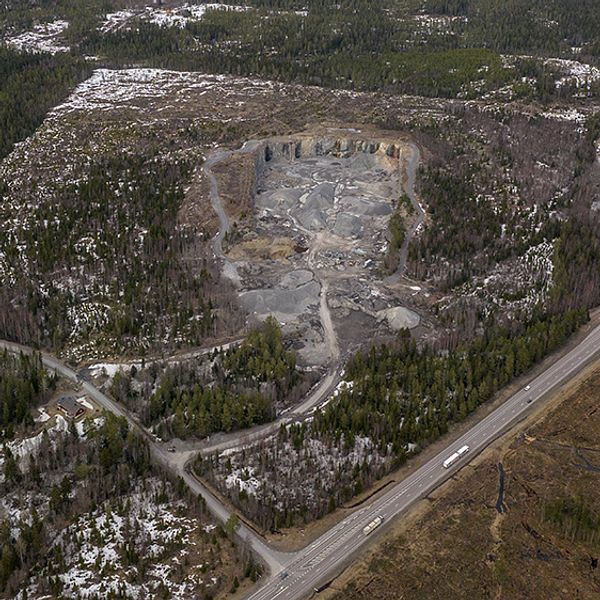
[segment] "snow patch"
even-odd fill
[[[55,54],[61,52],[69,52],[70,48],[62,43],[61,37],[69,25],[67,21],[59,20],[52,21],[54,22],[36,25],[32,31],[26,32],[10,38],[6,39],[4,43],[8,46],[22,52],[45,53]]]

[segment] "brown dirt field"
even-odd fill
[[[294,240],[290,238],[279,237],[273,238],[263,237],[259,237],[254,239],[241,242],[232,247],[228,254],[229,257],[234,260],[263,260],[267,259],[284,260],[296,254]]]
[[[600,361],[586,369],[547,404],[481,454],[474,462],[421,503],[357,564],[346,571],[319,598],[323,600],[396,599],[484,599],[505,600],[566,599],[597,600],[600,596],[600,530],[576,536],[568,525],[556,523],[547,514],[547,509],[560,500],[580,498],[596,520],[600,518]],[[499,463],[505,471],[504,510],[500,514],[496,507],[499,496]]]

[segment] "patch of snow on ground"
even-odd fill
[[[105,420],[105,417],[98,417],[92,420],[88,418],[76,422],[75,425],[78,435],[83,438],[87,437],[89,432],[95,430],[102,426]]]
[[[47,421],[51,418],[48,414],[44,408],[38,410],[39,413],[37,417],[35,417],[34,421],[39,423],[43,423]]]
[[[30,455],[38,449],[41,443],[44,433],[45,432],[41,432],[35,436],[18,441],[10,442],[8,445],[15,457],[21,461]],[[68,423],[62,415],[57,415],[54,424],[46,429],[46,430],[51,439],[54,432],[66,431],[68,428]]]
[[[586,115],[574,108],[570,109],[559,109],[549,110],[541,113],[541,117],[542,116],[548,119],[552,119],[562,121],[571,121],[576,123],[581,124],[585,123],[586,119]]]
[[[244,490],[247,492],[255,495],[261,486],[260,481],[253,476],[255,470],[251,467],[246,468],[236,469],[226,477],[225,485],[229,489],[237,487],[240,490]]]
[[[70,48],[64,45],[60,38],[68,26],[68,21],[56,20],[54,22],[36,25],[32,31],[23,33],[4,41],[6,45],[20,51],[39,53],[45,52],[53,54],[60,52],[68,52]]]
[[[82,397],[77,400],[81,405],[82,405],[88,409],[93,411],[94,410],[94,406],[87,400],[86,401],[86,397]]]
[[[106,14],[105,19],[100,28],[101,33],[109,33],[128,28],[129,24],[136,18],[162,27],[173,27],[184,28],[188,23],[200,21],[208,10],[234,11],[247,11],[249,7],[233,5],[209,3],[198,5],[185,4],[181,6],[172,8],[160,8],[148,6],[141,10],[124,10],[113,13]]]
[[[104,375],[112,379],[116,374],[117,372],[122,371],[129,367],[126,365],[118,363],[97,363],[89,366],[89,371],[93,377],[104,376]]]
[[[558,68],[563,75],[555,84],[558,89],[567,85],[572,85],[579,89],[589,89],[592,84],[600,80],[600,69],[594,66],[574,60],[568,60],[553,58],[545,61],[545,64]]]
[[[114,596],[132,598],[153,597],[162,584],[170,584],[169,577],[175,573],[177,557],[165,564],[152,564],[143,580],[136,576],[137,566],[126,562],[124,555],[125,542],[131,543],[133,530],[135,543],[135,553],[147,560],[160,559],[173,549],[173,544],[184,546],[190,543],[190,534],[198,524],[197,520],[186,516],[185,505],[181,502],[161,503],[156,500],[160,496],[161,484],[157,479],[152,479],[141,484],[128,496],[126,503],[111,507],[108,502],[94,511],[83,515],[58,535],[54,543],[56,547],[61,547],[66,569],[58,575],[64,586],[61,595],[66,598],[93,598]],[[184,597],[192,597],[195,581],[186,580],[181,591]],[[38,583],[33,579],[30,591],[35,592]]]
[[[229,93],[223,83],[232,81],[232,78],[222,75],[209,75],[150,68],[122,69],[121,70],[97,69],[92,76],[78,86],[65,103],[55,108],[52,115],[77,111],[99,110],[104,111],[125,107],[136,110],[144,110],[147,100],[170,98],[184,94],[213,91],[222,92],[225,96]],[[269,82],[257,82],[239,79],[253,85],[253,93],[272,88],[273,84]]]

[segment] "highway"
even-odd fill
[[[598,326],[574,348],[459,438],[405,479],[376,500],[358,510],[336,525],[303,550],[293,553],[285,553],[271,548],[261,537],[243,523],[238,527],[237,533],[267,565],[271,574],[263,587],[249,596],[249,600],[297,600],[309,597],[314,590],[333,576],[373,538],[363,533],[363,528],[380,514],[384,519],[383,528],[415,502],[425,496],[462,467],[501,434],[522,418],[527,411],[555,387],[564,383],[587,363],[600,349],[600,326]],[[152,455],[165,468],[184,479],[193,491],[202,495],[206,502],[208,510],[223,522],[231,515],[228,509],[199,481],[185,469],[186,462],[194,455],[194,451],[174,453],[167,452],[167,445],[156,441],[146,429],[120,405],[88,382],[82,382],[73,370],[51,355],[42,352],[42,360],[45,366],[72,381],[82,385],[83,390],[102,407],[127,419],[130,425],[142,433],[148,440]],[[442,462],[459,448],[467,444],[471,450],[448,469],[443,468]],[[0,340],[0,347],[13,352],[32,352],[30,348]],[[316,386],[316,392],[321,395],[323,386]]]
[[[501,434],[521,419],[530,408],[556,386],[565,382],[600,350],[600,326],[598,326],[576,347],[533,380],[526,388],[522,389],[412,474],[369,505],[352,514],[327,532],[305,549],[281,572],[272,576],[262,588],[249,596],[249,600],[296,600],[310,597],[315,588],[327,581],[339,571],[371,538],[363,533],[363,528],[380,514],[384,517],[384,525],[407,509],[412,504],[425,496],[462,467]],[[470,449],[463,458],[446,470],[442,465],[443,461],[459,448],[467,444]]]

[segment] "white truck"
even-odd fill
[[[363,534],[368,535],[383,523],[384,517],[380,515],[379,515],[363,528]]]
[[[443,462],[443,467],[448,468],[461,458],[463,455],[469,451],[469,445],[464,445],[455,452]]]

